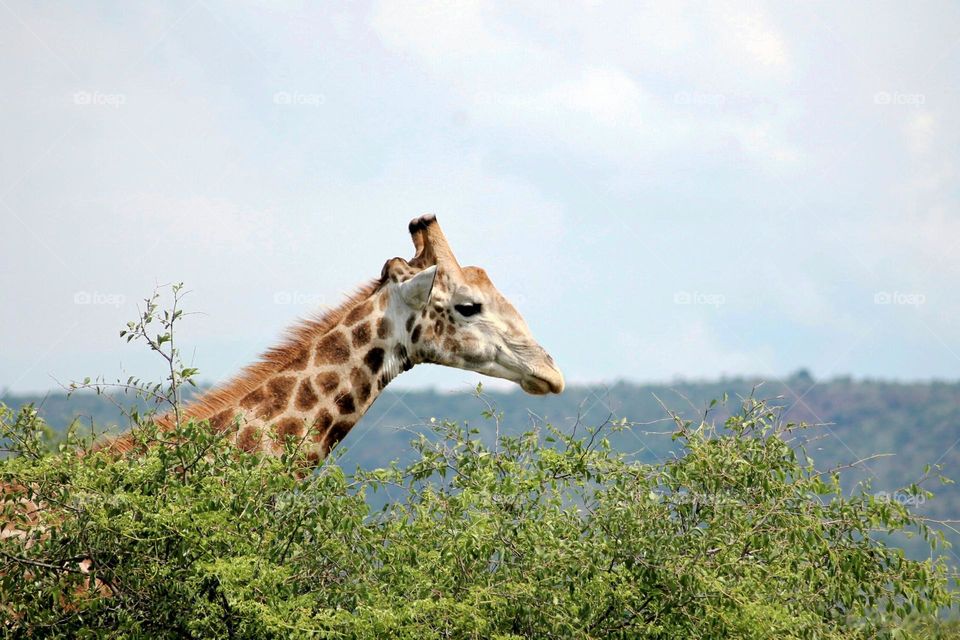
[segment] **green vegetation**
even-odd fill
[[[933,497],[921,484],[936,476],[929,470],[897,491],[898,500],[857,479],[857,468],[831,470],[807,456],[822,441],[751,393],[737,403],[714,402],[694,419],[668,413],[668,423],[644,424],[610,418],[611,402],[593,395],[607,409],[600,420],[588,420],[594,407],[580,407],[572,424],[558,427],[539,419],[508,417],[484,399],[479,428],[434,419],[354,451],[398,454],[394,463],[356,465],[356,453],[341,448],[315,471],[305,473],[296,441],[277,459],[240,452],[205,423],[188,422],[162,433],[138,410],[128,416],[141,447],[123,456],[93,450],[76,422],[67,430],[51,430],[31,404],[13,411],[0,403],[0,441],[8,454],[1,459],[0,630],[6,637],[330,638],[957,638],[956,625],[937,618],[958,600],[945,557],[934,555],[945,539],[914,507]],[[162,314],[151,297],[144,313],[127,331],[164,357],[169,375],[163,384],[144,385],[132,379],[120,386],[140,395],[141,406],[181,406],[181,387],[197,372],[180,364],[172,334],[178,313]],[[926,549],[925,559],[911,559],[891,541],[910,534]],[[351,438],[370,438],[375,422]]]
[[[784,420],[828,425],[809,430],[810,452],[822,470],[881,454],[843,476],[846,489],[870,479],[874,492],[911,502],[915,513],[943,520],[960,520],[960,485],[938,486],[936,500],[914,500],[898,492],[901,487],[922,479],[925,465],[941,465],[952,477],[960,466],[960,439],[960,383],[897,383],[840,379],[816,381],[801,373],[776,382],[737,378],[711,382],[676,382],[670,385],[639,385],[622,383],[606,387],[572,386],[560,396],[537,398],[518,392],[487,391],[486,396],[504,413],[503,431],[516,436],[531,424],[531,413],[569,431],[579,418],[583,424],[597,424],[626,417],[637,424],[633,429],[609,435],[614,448],[642,462],[655,463],[669,458],[676,450],[665,405],[690,420],[698,420],[711,399],[726,395],[737,399],[755,394],[782,408]],[[409,447],[410,430],[418,432],[430,417],[455,417],[480,425],[485,407],[467,392],[402,391],[388,388],[343,444],[343,465],[348,468],[359,466],[368,470],[388,465],[392,461],[410,462],[415,454]],[[15,410],[34,403],[45,420],[61,433],[76,416],[86,428],[92,420],[99,431],[116,424],[125,429],[130,423],[114,404],[129,404],[127,397],[76,393],[69,398],[65,395],[7,397],[5,401]],[[930,551],[921,541],[898,539],[913,559],[927,557]],[[956,567],[960,562],[955,552],[960,538],[952,529],[945,529],[955,548],[945,553],[947,561]],[[727,407],[716,407],[712,417],[721,422],[730,415]],[[483,427],[480,436],[491,447],[493,432]],[[379,495],[370,498],[380,507],[384,499]]]
[[[903,504],[876,500],[868,490],[845,496],[837,474],[822,475],[786,441],[798,434],[763,403],[749,398],[719,431],[708,422],[678,422],[673,436],[683,454],[660,465],[636,462],[613,450],[606,434],[630,428],[624,424],[566,434],[550,426],[500,438],[489,448],[472,431],[450,423],[434,423],[434,438],[418,437],[411,464],[348,474],[333,460],[302,481],[294,444],[281,460],[268,460],[236,451],[203,425],[187,424],[176,434],[158,434],[148,425],[137,431],[144,442],[164,437],[169,444],[118,460],[101,453],[78,456],[73,435],[57,454],[45,453],[36,412],[2,413],[2,434],[17,454],[1,462],[2,482],[27,489],[7,495],[6,518],[16,518],[15,495],[44,503],[43,529],[32,526],[29,544],[10,538],[0,545],[4,560],[0,590],[8,633],[60,638],[96,634],[160,637],[640,637],[810,637],[833,638],[890,637],[914,613],[930,624],[929,614],[951,602],[943,563],[911,561],[872,534],[909,529],[934,543],[938,539]],[[394,496],[381,511],[370,512],[365,495],[386,490]],[[90,575],[75,569],[87,557],[93,563]]]

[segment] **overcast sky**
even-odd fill
[[[960,166],[960,4],[944,3],[612,3],[476,3],[290,2],[48,3],[2,0],[0,4],[0,144],[0,389],[41,390],[89,375],[157,374],[149,356],[119,340],[118,332],[155,284],[183,280],[192,291],[182,345],[206,381],[223,380],[276,340],[285,326],[379,273],[386,258],[413,255],[405,223],[418,214],[435,211],[462,263],[484,266],[573,382],[693,378],[752,373],[774,378],[806,366],[818,377],[842,374],[901,379],[960,378]],[[478,375],[422,366],[397,383],[467,389]]]

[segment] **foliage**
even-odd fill
[[[435,438],[420,437],[413,443],[417,456],[410,464],[348,475],[332,459],[303,480],[293,447],[279,460],[239,452],[202,424],[187,423],[174,433],[158,433],[148,424],[137,431],[142,442],[164,439],[165,443],[119,459],[104,452],[75,455],[85,444],[72,438],[56,453],[44,454],[36,412],[2,415],[2,434],[20,454],[2,461],[2,484],[21,489],[6,496],[5,519],[16,518],[15,496],[46,505],[26,541],[11,537],[0,544],[4,562],[0,587],[8,634],[47,637],[114,635],[161,637],[650,637],[890,637],[908,615],[929,613],[950,602],[944,565],[906,560],[899,549],[888,547],[874,533],[910,529],[935,542],[936,537],[900,503],[879,501],[866,491],[846,497],[836,475],[823,476],[786,441],[795,432],[762,402],[750,399],[721,427],[680,421],[674,436],[683,453],[659,466],[631,461],[611,449],[606,433],[626,424],[568,434],[546,426],[484,445],[475,431],[448,422],[434,423]],[[370,512],[364,495],[380,491],[393,496],[382,511]],[[91,574],[78,569],[89,558]]]
[[[760,389],[763,395],[788,408],[783,417],[788,421],[822,424],[817,435],[822,437],[811,451],[822,470],[876,454],[895,454],[875,458],[843,475],[846,487],[853,487],[858,480],[872,478],[874,491],[894,494],[901,486],[921,479],[924,464],[939,463],[945,470],[960,468],[960,446],[950,447],[957,439],[960,426],[960,383],[898,383],[836,379],[816,381],[813,385],[797,376],[781,381],[768,380]],[[533,397],[519,392],[491,391],[485,392],[504,414],[503,429],[516,436],[529,424],[530,411],[560,427],[570,430],[579,414],[584,424],[601,424],[609,415],[615,419],[625,416],[638,423],[652,423],[665,416],[658,397],[673,410],[684,411],[687,418],[698,419],[709,401],[726,393],[733,397],[747,397],[759,381],[736,378],[713,382],[676,382],[666,385],[617,384],[610,387],[570,386],[561,396]],[[386,465],[392,460],[410,461],[414,452],[408,447],[409,434],[396,428],[410,425],[432,415],[478,421],[483,406],[466,393],[404,390],[395,394],[389,386],[356,428],[354,435],[365,434],[364,441],[376,441],[376,447],[353,447],[343,459],[351,468],[357,464],[369,470]],[[78,392],[68,399],[61,395],[5,396],[7,404],[16,409],[33,403],[58,434],[77,416],[103,430],[115,425],[125,428],[129,422],[110,402],[126,400],[121,396],[106,397]],[[634,453],[649,463],[668,457],[673,447],[669,426],[652,425],[609,435],[615,449]],[[917,512],[940,519],[955,520],[960,516],[960,484],[936,487],[937,499],[914,507]],[[913,558],[929,555],[922,542],[898,540]],[[717,407],[713,416],[719,422],[727,418],[731,407]],[[480,434],[492,446],[492,431]],[[947,553],[947,562],[959,563],[957,556]],[[955,545],[960,544],[960,535],[949,532]],[[151,404],[143,402],[139,410],[147,410]],[[192,389],[184,387],[185,398]]]
[[[125,333],[163,356],[169,377],[162,385],[116,383],[157,404],[173,405],[176,420],[164,431],[138,412],[131,414],[137,446],[125,456],[92,448],[76,427],[54,440],[34,406],[13,412],[0,404],[0,440],[11,455],[0,460],[0,504],[5,535],[0,538],[0,630],[9,637],[307,638],[547,638],[798,638],[951,637],[957,630],[937,621],[936,612],[955,603],[942,560],[913,561],[886,542],[892,532],[910,532],[935,547],[942,538],[901,501],[879,500],[865,484],[852,493],[843,489],[840,474],[819,472],[795,438],[802,427],[783,422],[775,410],[751,396],[717,422],[709,412],[693,423],[675,416],[672,457],[655,465],[619,452],[611,442],[638,428],[624,421],[564,430],[544,424],[519,433],[501,429],[502,415],[489,405],[483,412],[496,438],[453,422],[434,422],[413,441],[410,456],[383,469],[344,471],[341,451],[306,475],[294,441],[280,458],[240,452],[206,423],[179,420],[180,387],[197,372],[180,364],[173,328],[180,315],[159,313],[155,295]],[[905,496],[931,497],[916,483],[902,490]]]

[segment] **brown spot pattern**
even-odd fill
[[[347,316],[344,322],[345,322],[346,326],[352,326],[361,319],[369,315],[373,311],[373,306],[370,300],[368,300],[363,303],[353,308]]]
[[[356,409],[353,395],[348,391],[338,394],[335,399],[335,403],[341,415],[348,415],[354,413]]]
[[[371,371],[374,374],[378,373],[382,367],[384,359],[385,353],[383,349],[379,347],[375,347],[368,352],[364,357],[364,362]]]
[[[354,422],[347,420],[340,420],[333,424],[330,429],[325,444],[327,453],[346,436],[350,429],[354,426]]]
[[[412,333],[411,338],[412,343],[416,344],[419,340],[421,335],[421,326],[417,325],[414,329]]]
[[[359,368],[354,368],[351,373],[351,382],[357,402],[362,406],[370,396],[371,392],[371,385],[369,375]]]
[[[372,336],[371,332],[370,323],[365,321],[356,326],[352,331],[352,343],[355,348],[365,345],[370,341]]]
[[[305,369],[310,359],[310,349],[306,347],[300,347],[294,356],[282,369],[282,371],[299,371]]]
[[[295,438],[299,440],[303,436],[304,420],[292,417],[288,417],[279,421],[276,425],[278,440],[281,444],[288,438]]]
[[[333,417],[327,409],[322,409],[317,415],[314,425],[313,432],[313,439],[317,442],[321,442],[329,429],[333,421]]]
[[[324,395],[329,395],[337,389],[339,385],[339,376],[334,372],[326,372],[318,375],[316,379],[317,384]]]
[[[392,328],[392,322],[385,316],[380,318],[377,324],[377,337],[380,339],[386,339],[390,332]]]
[[[347,361],[350,355],[350,348],[345,336],[339,332],[333,332],[323,337],[319,342],[316,349],[316,361],[318,365],[327,364],[340,364]]]
[[[249,393],[241,399],[240,404],[243,408],[251,409],[263,402],[266,397],[266,395],[263,387],[259,387]]]
[[[309,378],[305,378],[301,380],[296,397],[296,405],[298,409],[305,410],[312,408],[319,399]]]
[[[259,446],[261,438],[260,431],[257,427],[251,425],[244,428],[239,434],[237,438],[237,444],[238,448],[246,452],[255,452]]]
[[[265,420],[270,420],[284,410],[287,406],[291,394],[297,379],[293,376],[276,376],[269,381],[266,386],[267,396],[259,406],[257,414]]]
[[[233,410],[228,409],[221,412],[209,419],[209,424],[212,431],[216,433],[220,433],[229,427],[233,420],[234,414]]]

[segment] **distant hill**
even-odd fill
[[[941,464],[947,476],[960,475],[960,383],[903,383],[842,379],[816,381],[803,371],[782,382],[763,382],[758,379],[734,378],[708,382],[678,382],[660,385],[640,385],[622,382],[607,386],[571,387],[561,396],[533,397],[519,392],[483,392],[487,400],[503,412],[502,431],[516,432],[541,419],[569,429],[578,421],[587,426],[625,417],[636,426],[611,438],[616,447],[651,463],[670,455],[675,445],[669,435],[673,427],[663,405],[688,419],[699,420],[710,400],[729,394],[731,404],[752,393],[765,399],[778,398],[788,421],[827,425],[800,436],[814,439],[807,448],[821,470],[880,454],[894,454],[867,461],[861,470],[849,472],[850,480],[872,478],[873,490],[893,495],[898,488],[920,478],[925,464]],[[481,417],[487,405],[470,393],[387,390],[343,443],[342,465],[374,468],[402,458],[409,453],[408,442],[430,417],[471,422],[491,438],[495,425]],[[101,427],[126,428],[122,413],[107,399],[91,394],[76,394],[69,399],[61,392],[42,396],[9,395],[2,401],[13,409],[34,402],[50,425],[61,430],[76,417]],[[929,483],[938,498],[918,508],[938,519],[960,519],[960,488]],[[718,422],[729,415],[729,407],[717,406],[709,415]],[[952,555],[952,563],[960,565],[960,556]],[[129,399],[119,398],[122,405],[130,404]]]

